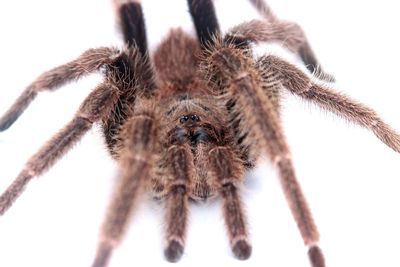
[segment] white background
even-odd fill
[[[354,126],[295,97],[288,95],[284,102],[283,120],[288,141],[291,146],[297,173],[321,234],[320,244],[324,251],[328,266],[386,266],[400,266],[400,156],[384,145],[369,131]],[[116,166],[107,154],[99,128],[93,128],[81,142],[46,174],[30,183],[26,191],[0,221],[0,266],[9,267],[34,266],[90,266],[94,256],[99,229],[116,174]],[[318,57],[327,71],[335,75],[338,81],[337,87],[343,92],[374,108],[384,120],[400,132],[400,95],[398,65],[400,58],[398,34],[400,22],[399,8],[393,0],[367,1],[269,0],[270,4],[279,17],[298,22],[304,29]],[[4,113],[21,91],[40,73],[74,58],[88,48],[121,44],[115,25],[110,0],[54,1],[37,0],[33,1],[0,1],[0,113]],[[265,162],[253,173],[248,175],[243,196],[247,209],[253,247],[252,257],[247,261],[242,262],[235,259],[229,249],[219,202],[202,205],[192,205],[186,250],[181,261],[174,266],[244,266],[305,267],[309,265],[304,246],[281,191],[275,169]],[[95,75],[67,86],[54,93],[43,93],[8,131],[0,133],[0,192],[9,185],[32,153],[71,118],[84,97],[101,79]],[[150,200],[144,200],[134,217],[126,237],[112,257],[111,266],[173,266],[163,258],[163,208]],[[144,1],[150,42],[154,43],[169,24],[190,26],[187,10],[182,1],[152,1]],[[225,29],[254,15],[245,8],[246,0],[216,0],[221,26]]]

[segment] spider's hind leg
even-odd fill
[[[267,3],[263,0],[249,0],[251,3],[258,11],[264,20],[262,21],[253,21],[244,23],[237,26],[231,30],[231,34],[235,36],[257,42],[265,42],[276,41],[280,42],[291,51],[299,56],[304,63],[307,69],[316,76],[321,79],[330,82],[334,82],[335,78],[330,74],[325,72],[322,68],[301,26],[293,22],[282,20],[277,17]]]
[[[124,40],[128,47],[136,46],[142,55],[146,55],[148,51],[145,26],[143,12],[140,1],[138,0],[113,0],[116,10],[118,23],[123,36]]]
[[[206,47],[213,44],[214,40],[214,37],[220,35],[220,30],[217,18],[215,13],[215,9],[212,0],[187,0],[189,8],[190,13],[195,26],[198,38],[201,44]]]

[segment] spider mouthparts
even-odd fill
[[[179,261],[183,253],[184,248],[183,248],[182,244],[175,240],[173,240],[169,242],[167,247],[164,252],[166,259],[171,262],[175,262]]]
[[[232,250],[236,257],[240,260],[246,260],[250,257],[252,250],[252,248],[250,244],[245,240],[240,240],[236,242],[236,243],[232,248]]]

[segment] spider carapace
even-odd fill
[[[312,267],[325,267],[324,257],[318,245],[319,234],[296,177],[289,148],[282,129],[279,110],[281,92],[286,90],[335,114],[370,130],[383,142],[396,151],[400,152],[400,137],[369,108],[341,94],[335,92],[327,86],[334,78],[321,69],[302,30],[297,24],[280,20],[262,0],[249,0],[262,16],[262,20],[255,20],[239,24],[226,33],[220,31],[212,0],[187,0],[188,6],[197,34],[197,39],[179,29],[173,29],[152,53],[148,52],[143,14],[140,1],[114,0],[117,19],[126,45],[120,49],[103,47],[88,50],[76,59],[42,74],[29,86],[0,120],[0,131],[7,130],[42,90],[53,90],[92,72],[101,72],[105,78],[86,98],[72,120],[30,158],[16,179],[0,197],[0,213],[4,214],[21,193],[31,179],[42,174],[60,158],[97,122],[101,125],[109,151],[119,164],[120,176],[102,227],[97,253],[92,267],[106,267],[113,250],[120,242],[140,191],[144,188],[153,193],[155,197],[165,202],[166,214],[166,241],[165,256],[170,262],[178,261],[183,253],[187,228],[189,200],[205,200],[217,196],[221,198],[225,222],[232,251],[241,260],[251,257],[251,247],[240,192],[245,172],[252,168],[261,154],[266,154],[275,165],[288,203],[306,246]],[[259,44],[283,41],[287,49],[301,59],[305,65],[298,65],[268,53],[253,53]]]

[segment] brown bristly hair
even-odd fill
[[[144,191],[148,190],[157,198],[165,202],[165,258],[174,263],[183,256],[188,228],[189,200],[203,201],[219,196],[222,202],[222,209],[231,250],[238,259],[243,260],[250,258],[252,250],[244,204],[240,198],[246,171],[253,167],[260,155],[266,154],[277,169],[283,191],[302,238],[308,249],[308,256],[313,267],[325,267],[325,260],[319,245],[319,233],[295,172],[290,149],[283,130],[280,113],[282,92],[287,91],[343,118],[370,130],[383,142],[400,153],[400,136],[370,108],[331,89],[328,85],[334,78],[322,70],[301,27],[295,23],[279,20],[263,0],[249,0],[260,13],[264,19],[241,23],[223,35],[220,31],[212,0],[188,0],[188,9],[192,17],[197,35],[197,40],[179,29],[173,29],[150,56],[148,49],[144,17],[140,1],[114,0],[114,5],[117,21],[125,43],[122,49],[104,48],[89,49],[75,60],[43,73],[28,87],[0,120],[0,131],[4,131],[13,124],[41,91],[51,91],[91,73],[100,71],[105,79],[85,99],[72,120],[31,157],[15,180],[0,197],[0,215],[4,214],[21,194],[29,181],[48,170],[97,123],[101,125],[109,152],[118,163],[119,175],[101,230],[96,254],[92,267],[106,267],[113,251],[120,243]],[[301,58],[306,68],[299,67],[279,57],[267,54],[258,57],[253,54],[252,47],[269,42],[279,42]]]

